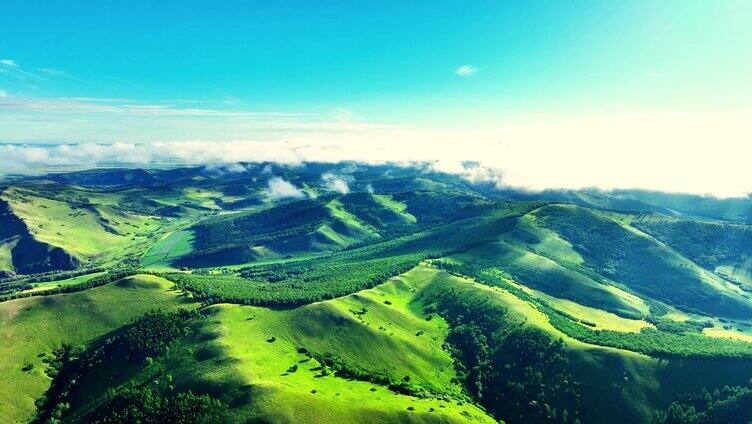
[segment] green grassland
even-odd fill
[[[190,253],[193,251],[194,234],[188,230],[181,230],[168,233],[164,235],[155,243],[150,248],[141,258],[141,262],[145,267],[162,268],[170,268],[172,260]]]
[[[392,211],[396,215],[395,219],[400,219],[408,223],[415,223],[417,220],[417,218],[406,211],[407,207],[406,203],[395,201],[392,195],[384,195],[372,194],[373,200],[379,204],[387,209]]]
[[[503,242],[494,242],[472,249],[465,253],[452,256],[451,260],[461,263],[481,263],[488,267],[501,269],[507,272],[523,285],[545,292],[556,297],[568,299],[582,304],[616,312],[637,313],[645,310],[645,306],[638,298],[631,296],[615,287],[602,284],[585,275],[566,268],[555,261],[520,248]]]
[[[13,240],[0,244],[0,272],[4,272],[9,274],[13,272],[12,254],[12,250],[15,245],[15,240]]]
[[[127,243],[135,238],[158,227],[150,217],[145,217],[129,214],[124,214],[105,207],[86,207],[74,208],[64,202],[32,196],[27,193],[6,193],[5,197],[13,210],[27,225],[34,237],[41,241],[64,249],[80,257],[89,258]]]
[[[574,206],[556,206],[545,207],[536,212],[536,218],[544,227],[554,230],[574,245],[580,246],[580,250],[589,254],[585,265],[637,292],[668,303],[716,315],[741,318],[752,318],[752,303],[740,288],[703,269],[664,245],[638,231],[599,213]],[[679,286],[673,283],[680,278],[684,283]]]
[[[0,289],[5,299],[34,295],[0,302],[0,357],[13,359],[0,363],[0,421],[23,422],[33,418],[36,400],[60,382],[47,375],[65,343],[83,346],[81,355],[90,355],[135,328],[132,322],[154,308],[171,311],[183,306],[198,311],[166,348],[136,361],[116,353],[81,374],[81,382],[64,391],[70,406],[64,421],[79,422],[110,403],[112,394],[135,389],[167,396],[191,391],[223,402],[230,422],[493,422],[647,422],[686,393],[723,392],[711,398],[738,406],[746,397],[746,383],[752,375],[752,231],[746,216],[752,202],[696,199],[642,192],[514,192],[422,170],[385,166],[243,164],[239,172],[223,172],[221,167],[136,170],[97,170],[26,179],[0,188]],[[266,188],[273,177],[283,178],[306,192],[305,198],[273,199]],[[321,185],[324,172],[347,175],[350,193],[341,195]],[[113,272],[131,273],[140,267],[160,275],[141,274],[97,287],[88,283]],[[51,294],[57,286],[68,294]]]
[[[638,332],[644,328],[654,328],[654,325],[642,319],[632,319],[621,317],[613,313],[597,308],[586,306],[573,301],[554,297],[539,291],[530,289],[524,286],[519,286],[533,296],[546,302],[556,309],[583,321],[590,323],[594,328],[625,332]]]
[[[423,288],[434,279],[437,271],[431,268],[419,268],[377,287],[342,298],[288,310],[232,305],[214,305],[203,310],[207,320],[188,340],[145,368],[111,365],[95,378],[91,376],[85,384],[86,391],[73,394],[73,414],[84,412],[113,381],[123,384],[148,381],[158,375],[174,375],[176,385],[199,391],[239,393],[250,390],[253,402],[236,401],[230,412],[234,421],[254,419],[276,422],[330,422],[337,419],[353,422],[395,421],[406,422],[493,422],[484,412],[471,404],[455,381],[452,357],[441,348],[448,329],[441,317],[427,318],[420,300]],[[29,398],[27,414],[33,411],[33,401],[49,380],[41,371],[44,367],[35,352],[45,352],[65,341],[83,343],[95,340],[94,336],[128,322],[131,317],[152,307],[172,307],[181,304],[176,296],[167,292],[164,280],[151,276],[137,276],[114,284],[66,296],[79,296],[83,299],[32,298],[53,301],[72,309],[47,308],[24,310],[13,318],[29,325],[49,321],[48,313],[58,315],[56,327],[48,329],[51,336],[26,344],[28,361],[39,362],[28,375],[20,370],[3,370],[18,378],[36,377],[38,387]],[[131,304],[141,292],[155,294],[162,292],[166,298],[156,298],[127,313],[109,304],[117,300]],[[89,315],[73,315],[80,302],[88,304],[88,312],[104,321],[92,326]],[[388,389],[388,381],[406,384],[409,395]],[[87,333],[74,333],[61,340],[71,326],[88,328]],[[6,308],[22,306],[11,301],[3,304]],[[17,328],[11,335],[23,334],[23,328]],[[338,368],[350,372],[345,376],[338,373]],[[108,316],[102,316],[104,307],[108,310]],[[299,353],[302,346],[308,353]],[[22,411],[12,411],[20,417]]]
[[[86,344],[119,327],[153,308],[173,308],[185,304],[176,292],[170,291],[170,283],[158,277],[142,275],[134,277],[104,286],[76,293],[18,299],[0,303],[0,337],[4,341],[0,346],[0,356],[7,359],[0,362],[0,414],[6,422],[24,422],[32,417],[35,411],[34,402],[45,392],[50,380],[44,371],[43,358],[63,343]],[[21,369],[28,365],[34,366],[29,372]]]
[[[252,385],[257,396],[250,413],[277,422],[327,422],[336,421],[357,422],[392,421],[421,422],[461,422],[467,420],[465,414],[477,422],[489,421],[486,415],[467,402],[458,405],[460,389],[451,382],[453,371],[451,358],[440,347],[446,335],[446,324],[439,319],[427,321],[413,298],[427,281],[423,271],[417,270],[376,288],[331,301],[317,303],[287,311],[276,311],[258,307],[218,305],[211,308],[219,336],[217,340],[238,363],[237,371]],[[410,383],[432,394],[451,396],[447,398],[430,397],[426,398],[395,394],[382,384],[353,380],[321,372],[321,363],[297,352],[302,346],[318,358],[332,358],[334,363],[370,375],[401,381],[406,376],[411,377]],[[299,366],[295,372],[287,371],[294,365]],[[368,309],[361,316],[353,312]]]

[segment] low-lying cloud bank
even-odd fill
[[[713,195],[721,197],[745,196],[752,191],[752,167],[748,164],[752,153],[752,142],[739,141],[747,127],[721,127],[717,132],[669,133],[657,127],[655,137],[646,137],[642,132],[615,135],[604,128],[602,134],[611,134],[610,139],[600,138],[600,132],[586,133],[580,138],[569,135],[564,143],[552,133],[533,134],[523,131],[511,132],[507,135],[475,137],[471,134],[444,133],[412,138],[364,134],[360,137],[344,139],[312,138],[294,138],[276,141],[239,140],[222,142],[186,141],[135,143],[34,145],[30,144],[0,144],[0,173],[22,173],[49,170],[57,166],[133,166],[147,164],[174,165],[207,165],[207,172],[226,173],[243,171],[238,162],[270,162],[287,165],[296,165],[306,162],[336,163],[350,161],[372,164],[428,164],[429,169],[459,175],[473,182],[492,182],[501,187],[512,187],[535,191],[547,189],[576,189],[592,187],[603,189],[643,189]],[[333,191],[344,192],[349,190],[347,179],[336,175],[322,177],[322,185]],[[270,193],[285,193],[286,188],[280,182],[279,191],[270,189]],[[497,140],[520,140],[515,143]],[[670,142],[654,141],[665,139],[675,140]],[[533,141],[548,139],[545,143]]]

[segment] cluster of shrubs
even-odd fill
[[[129,387],[118,389],[109,389],[105,395],[104,402],[86,416],[86,422],[94,424],[129,424],[133,423],[150,424],[192,424],[196,423],[209,424],[218,424],[226,422],[227,406],[217,399],[205,394],[201,395],[195,394],[190,391],[175,393],[161,391],[157,387],[149,386],[145,387]]]

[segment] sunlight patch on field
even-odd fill
[[[655,326],[643,320],[637,320],[624,318],[612,313],[599,309],[582,305],[569,300],[557,298],[536,290],[530,290],[531,294],[539,298],[544,300],[557,309],[573,316],[581,320],[587,321],[596,324],[596,329],[610,330],[626,332],[638,332],[644,328],[655,328]]]
[[[752,343],[752,335],[740,332],[732,329],[732,330],[715,327],[711,328],[707,328],[703,329],[703,334],[712,337],[722,337],[735,339],[744,341]]]
[[[716,267],[715,272],[727,276],[731,279],[750,285],[752,285],[752,254],[742,255],[742,256],[737,262]]]
[[[77,284],[86,282],[96,277],[104,274],[106,272],[95,272],[97,273],[88,274],[62,280],[46,282],[34,283],[32,284],[32,288],[22,291],[22,293],[32,293],[46,290],[58,287]]]
[[[12,209],[27,225],[31,234],[38,240],[64,249],[78,256],[90,257],[107,252],[135,241],[156,229],[158,225],[152,217],[121,213],[107,206],[91,206],[73,207],[68,203],[30,195],[21,190],[4,193],[4,199],[8,202]]]
[[[372,199],[382,206],[393,211],[403,218],[406,223],[414,223],[418,220],[415,216],[406,211],[407,205],[401,202],[395,201],[391,195],[372,194]]]
[[[583,264],[585,259],[574,249],[570,243],[560,237],[555,232],[536,226],[534,212],[521,217],[513,230],[501,235],[501,239],[508,242],[523,245],[547,256],[576,264]]]
[[[193,243],[195,235],[192,230],[182,230],[168,233],[160,238],[156,243],[154,243],[142,258],[142,265],[149,267],[170,267],[170,261],[176,258],[187,254],[193,251]]]
[[[15,240],[11,240],[11,241],[0,244],[0,271],[13,271],[12,256],[11,251],[15,244]]]

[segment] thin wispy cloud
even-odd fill
[[[456,75],[463,77],[467,77],[477,73],[478,69],[478,68],[468,64],[469,65],[463,65],[459,67],[454,71]]]
[[[215,130],[214,135],[223,132],[233,134],[233,138],[247,135],[249,131],[372,131],[404,127],[387,124],[366,122],[349,118],[342,112],[337,116],[313,113],[254,111],[231,109],[221,101],[212,103],[207,101],[164,103],[152,103],[129,99],[69,98],[51,98],[6,96],[0,98],[0,112],[8,117],[5,123],[12,131],[0,134],[0,141],[47,139],[65,134],[62,126],[70,125],[72,131],[76,122],[87,122],[92,135],[102,141],[101,137],[117,133],[135,137],[134,132],[142,128],[145,134],[149,134],[146,130],[153,127],[169,132],[171,138],[196,137],[196,130],[203,131]],[[77,137],[80,141],[83,135],[79,133]]]
[[[1,89],[0,90],[0,98],[7,97],[8,97],[8,95],[6,91]]]
[[[0,59],[0,73],[4,74],[13,78],[21,81],[36,80],[44,80],[44,78],[31,72],[29,72],[23,69],[18,62],[12,59]]]
[[[50,68],[37,68],[37,71],[52,77],[56,77],[68,79],[75,79],[73,76],[66,72],[58,69]]]
[[[50,68],[38,68],[37,70],[40,72],[53,76],[60,76],[67,77],[70,76],[66,73],[62,71],[56,69]]]

